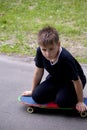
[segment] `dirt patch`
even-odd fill
[[[85,38],[86,40],[87,33],[84,33],[86,34],[82,37],[81,37],[74,38],[78,40],[72,40],[63,36],[61,38],[60,36],[61,46],[62,46],[66,48],[74,57],[78,57],[85,58],[87,59],[87,47],[86,43],[84,44],[82,43]],[[31,34],[27,34],[25,43],[31,47],[36,48],[37,46],[37,35]],[[17,43],[17,41],[16,37],[13,36],[11,37],[7,40],[4,41],[0,41],[0,45],[6,44],[13,45],[16,43]],[[12,55],[14,55],[13,53]]]
[[[85,42],[84,40],[84,44],[82,39],[87,39],[82,37],[80,39],[78,36],[77,40],[73,40],[66,38],[61,38],[61,45],[63,46],[75,57],[87,58],[87,47],[86,43],[87,41]],[[84,37],[85,37],[85,36],[84,35]],[[75,39],[76,39],[76,38],[75,37]]]

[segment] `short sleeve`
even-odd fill
[[[67,71],[68,76],[69,75],[70,80],[78,80],[78,76],[79,76],[77,67],[74,60],[75,59],[71,60],[68,62]]]
[[[35,64],[36,66],[40,68],[43,68],[44,67],[43,62],[43,56],[39,47],[38,46],[36,53],[35,60],[34,58]]]

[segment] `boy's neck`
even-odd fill
[[[57,62],[59,58],[59,56],[62,50],[62,48],[61,46],[57,53],[56,57],[49,62],[53,65],[56,63],[57,63]]]

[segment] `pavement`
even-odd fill
[[[87,118],[83,119],[80,117],[78,113],[75,113],[67,111],[67,115],[65,112],[61,112],[47,111],[41,110],[36,113],[30,114],[26,112],[26,107],[18,102],[17,99],[18,97],[23,91],[28,90],[31,88],[32,78],[33,77],[34,65],[33,57],[24,57],[20,58],[18,57],[14,57],[6,56],[2,55],[1,57],[0,55],[0,130],[45,130],[69,130],[87,130]],[[81,64],[83,69],[86,76],[87,78],[87,65],[85,64]],[[86,96],[87,98],[87,83],[84,90],[84,96]],[[45,71],[44,79],[47,73]]]

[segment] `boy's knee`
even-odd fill
[[[37,93],[34,91],[33,90],[32,97],[35,102],[38,102],[37,97]]]
[[[33,91],[32,96],[33,100],[37,103],[41,104],[42,103],[41,98],[37,92],[35,91]]]

